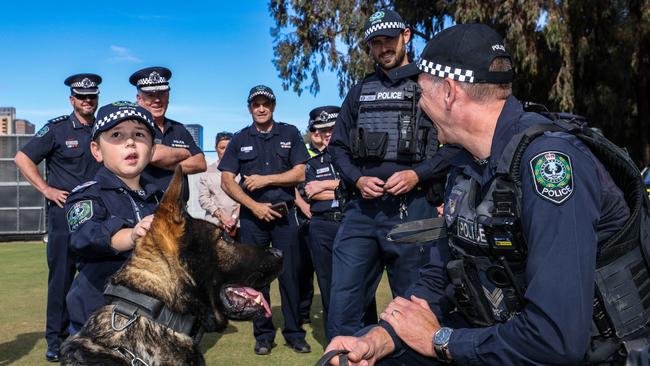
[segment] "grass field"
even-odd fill
[[[45,245],[41,243],[0,243],[0,365],[48,365],[44,360],[46,345],[44,338],[47,270],[45,255]],[[275,339],[278,347],[274,348],[272,354],[267,356],[258,356],[253,353],[254,341],[252,333],[252,324],[247,322],[231,322],[224,334],[206,334],[201,345],[208,365],[226,365],[230,366],[249,365],[314,365],[322,353],[325,344],[321,315],[321,300],[317,287],[312,308],[312,324],[304,326],[307,333],[307,341],[312,345],[312,354],[297,354],[285,345],[279,328]],[[272,283],[272,312],[275,325],[280,326],[282,322],[277,282]],[[390,299],[390,293],[384,279],[380,285],[377,301],[379,309],[383,309]]]

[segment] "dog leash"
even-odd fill
[[[337,356],[339,357],[339,366],[348,366],[348,359],[347,355],[349,351],[345,350],[331,350],[323,355],[317,362],[314,366],[326,366],[330,365],[330,361]]]

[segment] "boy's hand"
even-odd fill
[[[133,248],[135,245],[135,241],[139,238],[145,236],[151,226],[152,221],[154,217],[153,214],[145,217],[134,227],[131,233],[131,241]]]

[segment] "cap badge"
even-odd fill
[[[385,16],[385,12],[383,11],[378,11],[371,15],[371,16],[369,19],[370,22],[374,22],[379,21]]]
[[[149,75],[149,80],[154,83],[158,83],[163,81],[162,78],[158,72],[154,71]]]
[[[81,86],[84,88],[91,88],[93,86],[93,82],[88,78],[84,78],[81,82]]]

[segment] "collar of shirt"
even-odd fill
[[[85,125],[79,121],[79,120],[74,112],[72,112],[69,118],[71,121],[74,129],[78,129],[86,127],[91,128],[92,128],[92,125],[88,126]],[[94,123],[94,119],[93,117],[93,121]]]
[[[278,124],[275,120],[271,120],[273,124],[271,129],[272,130],[267,133],[263,133],[257,130],[257,129],[254,122],[249,128],[249,134],[252,136],[257,136],[263,138],[269,138],[269,136],[275,135],[279,135],[280,133],[280,129]]]
[[[96,179],[97,181],[103,189],[114,190],[122,188],[128,192],[132,192],[133,196],[142,197],[143,200],[147,200],[159,190],[155,184],[147,182],[145,178],[141,176],[140,181],[141,186],[144,187],[145,195],[141,196],[131,189],[120,179],[116,175],[110,171],[105,167],[105,166],[101,166],[96,175]]]

